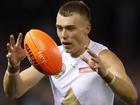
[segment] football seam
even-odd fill
[[[49,67],[48,71],[52,74],[56,74],[56,73],[48,64],[47,62],[47,66]],[[32,32],[29,32],[30,36],[31,39],[37,49],[38,53],[39,51],[39,50],[34,41],[33,40],[33,39],[30,33]],[[42,66],[41,69],[43,69]],[[38,56],[37,55],[37,57],[38,57]],[[39,65],[40,65],[40,64],[39,63]],[[50,69],[52,70],[49,70]]]

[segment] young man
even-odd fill
[[[63,45],[59,46],[61,52],[64,65],[65,65],[60,76],[49,76],[53,92],[54,97],[55,105],[113,105],[114,93],[118,95],[122,100],[130,105],[135,105],[137,98],[137,94],[136,90],[127,74],[126,75],[125,69],[122,63],[118,57],[105,46],[93,41],[89,39],[88,34],[90,33],[91,27],[90,20],[91,22],[90,11],[86,4],[80,1],[70,1],[61,6],[58,12],[56,20],[56,25],[58,37],[59,37],[62,44]],[[45,75],[39,72],[32,66],[21,72],[20,71],[20,63],[26,56],[24,51],[21,47],[22,34],[19,34],[16,44],[13,35],[10,36],[10,43],[7,44],[8,54],[7,53],[8,62],[8,66],[5,74],[4,81],[4,90],[6,95],[13,98],[17,98],[24,94],[25,92],[39,82]]]

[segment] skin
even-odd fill
[[[89,40],[88,35],[91,29],[91,25],[89,23],[86,19],[81,17],[80,15],[75,13],[74,15],[68,17],[64,17],[58,13],[57,17],[56,21],[57,19],[56,25],[57,29],[57,33],[60,40],[64,47],[66,52],[71,54],[72,57],[77,57],[82,54],[85,50],[86,49],[82,46],[88,46],[89,42]],[[69,43],[71,44],[66,44]],[[80,19],[81,18],[83,19]]]
[[[126,75],[125,69],[122,63],[118,57],[112,52],[109,50],[104,50],[100,52],[98,56],[91,50],[87,48],[90,39],[89,39],[88,35],[91,29],[91,25],[90,24],[85,17],[82,16],[77,13],[73,13],[71,16],[67,17],[61,16],[63,15],[57,14],[56,23],[57,33],[59,38],[67,53],[70,53],[71,56],[75,58],[80,56],[92,69],[94,71],[99,70],[98,72],[101,77],[104,77],[108,71],[108,76],[112,78],[115,76],[116,77],[115,81],[111,84],[108,84],[114,92],[114,93],[118,95],[122,100],[130,105],[135,105],[136,103],[137,97],[137,93],[135,88],[127,74]],[[12,76],[5,73],[4,82],[4,90],[7,95],[13,98],[16,98],[21,96],[22,95],[29,89],[39,82],[44,76],[44,75],[39,72],[32,66],[20,73],[20,75],[16,75]],[[13,36],[10,37],[10,43],[7,44],[8,53],[7,56],[8,60],[8,64],[7,71],[11,73],[12,73],[16,72],[20,70],[20,63],[26,56],[24,51],[21,47],[21,43],[22,37],[20,33],[16,42],[16,44]],[[85,50],[92,56],[92,59],[89,59],[82,55]],[[20,53],[17,53],[17,48]]]
[[[91,29],[90,25],[86,19],[82,17],[78,14],[74,13],[72,16],[66,17],[63,16],[59,14],[57,16],[57,20],[56,24],[57,30],[58,35],[62,44],[65,42],[68,42],[72,44],[66,45],[64,43],[64,47],[66,51],[66,52],[70,53],[72,57],[77,57],[81,55],[86,49],[91,56],[92,56],[92,60],[90,60],[84,56],[81,56],[81,59],[87,63],[92,69],[92,70],[96,71],[97,69],[100,71],[98,71],[101,77],[104,77],[108,70],[109,74],[108,72],[109,77],[113,78],[114,75],[116,78],[116,83],[115,83],[112,85],[111,83],[110,86],[115,93],[122,98],[125,102],[130,104],[131,105],[135,105],[137,97],[137,93],[135,88],[132,83],[130,79],[127,75],[125,71],[125,69],[122,63],[118,57],[112,52],[109,50],[105,50],[100,53],[98,57],[94,52],[87,48],[87,47],[89,43],[89,39],[88,35]],[[120,86],[124,87],[125,88],[120,88]],[[80,45],[79,43],[80,41]]]

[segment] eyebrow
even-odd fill
[[[61,25],[56,25],[56,27],[61,27]]]
[[[68,25],[63,27],[66,27],[64,28],[75,27],[75,25],[74,25]],[[55,26],[58,27],[62,27],[64,26],[58,25]]]

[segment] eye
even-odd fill
[[[57,30],[62,31],[64,29],[61,27],[57,27]]]
[[[62,30],[64,28],[60,27],[57,27],[58,30]]]
[[[68,30],[74,30],[74,28],[73,27],[69,27]]]
[[[73,31],[77,28],[73,27],[67,27],[67,30],[72,31]]]

